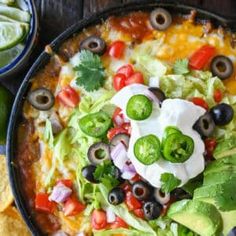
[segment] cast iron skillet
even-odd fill
[[[8,130],[7,143],[7,147],[8,169],[10,178],[10,182],[14,197],[15,197],[16,204],[33,235],[43,235],[41,231],[38,227],[26,206],[21,187],[25,183],[21,183],[19,179],[19,175],[17,163],[15,159],[16,146],[17,142],[16,137],[18,125],[22,118],[22,106],[27,92],[31,84],[31,78],[42,68],[49,62],[50,56],[45,52],[43,52],[36,61],[26,76],[19,90],[14,103]],[[68,29],[58,37],[50,44],[53,51],[57,52],[61,44],[76,33],[80,32],[84,28],[100,23],[105,19],[112,15],[118,15],[125,14],[131,11],[139,10],[150,11],[157,7],[163,7],[169,10],[173,14],[188,14],[192,8],[198,11],[198,16],[201,19],[210,19],[214,25],[221,25],[236,32],[236,18],[227,19],[217,14],[205,10],[190,6],[164,0],[160,1],[154,1],[144,0],[144,1],[128,4],[119,5],[118,7],[108,9],[103,12],[93,15],[86,19],[80,21]]]

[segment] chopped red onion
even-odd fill
[[[116,216],[111,207],[108,207],[106,210],[107,222],[110,223],[114,222],[116,218]]]
[[[149,90],[147,90],[149,89],[145,90],[145,94],[149,99],[155,103],[158,103],[156,104],[160,105],[160,103],[159,99],[154,95],[156,94],[154,94]]]
[[[122,172],[122,178],[125,179],[129,180],[133,178],[136,174],[137,173],[135,169],[135,168],[132,163],[130,164],[125,164],[123,169]]]
[[[50,196],[49,195],[49,200],[52,201],[54,201],[58,203],[62,203],[65,202],[72,193],[72,190],[71,189],[67,187],[63,184],[59,183],[61,184],[59,184],[54,187],[52,192]]]
[[[65,232],[61,230],[56,232],[51,236],[67,236],[69,235],[65,233]]]
[[[85,236],[87,235],[83,232],[79,232],[79,233],[75,235],[77,236]]]
[[[124,122],[121,116],[119,115],[118,114],[115,118],[115,123],[119,126],[121,126]]]
[[[128,159],[127,155],[127,151],[125,145],[121,142],[120,142],[112,149],[111,154],[111,158],[113,161],[114,165],[120,169],[121,171],[124,167],[124,166],[129,159]]]

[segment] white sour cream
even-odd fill
[[[128,156],[135,168],[138,174],[140,175],[155,187],[160,188],[161,184],[160,178],[162,173],[171,173],[181,180],[181,185],[185,184],[190,179],[196,176],[204,170],[204,159],[203,154],[205,149],[204,144],[200,136],[196,131],[192,129],[193,124],[197,121],[199,117],[205,113],[204,109],[185,100],[179,99],[166,99],[162,104],[160,109],[157,103],[153,103],[153,110],[151,115],[148,119],[141,121],[137,121],[131,120],[131,126],[132,130],[128,152]],[[182,133],[191,137],[194,141],[194,149],[193,153],[189,159],[183,163],[172,163],[165,160],[163,158],[156,162],[150,165],[145,165],[138,161],[134,154],[134,144],[140,137],[152,134],[156,135],[161,141],[165,128],[168,126],[176,126]],[[138,94],[147,94],[147,86],[138,84],[134,84],[124,88],[115,95],[112,99],[112,103],[121,108],[126,116],[126,107],[127,103],[132,96]]]

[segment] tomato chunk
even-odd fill
[[[195,105],[200,106],[205,109],[208,110],[209,108],[208,104],[207,103],[203,98],[197,97],[193,97],[191,100]]]
[[[142,208],[138,209],[136,209],[132,212],[138,217],[144,219],[144,212]]]
[[[114,41],[110,46],[108,50],[109,55],[112,57],[119,59],[123,56],[125,48],[125,43],[123,41],[117,40],[119,41]]]
[[[94,210],[91,217],[91,221],[92,227],[93,229],[100,230],[106,228],[107,224],[107,220],[106,213],[102,210]]]
[[[205,143],[206,152],[206,156],[207,158],[211,158],[213,157],[213,153],[217,145],[217,142],[215,138],[208,138],[204,141]]]
[[[117,70],[117,74],[122,74],[126,76],[126,78],[128,78],[134,74],[134,70],[132,65],[131,64],[127,64],[121,67]]]
[[[57,97],[61,104],[63,104],[65,106],[73,108],[79,103],[80,99],[80,98],[78,94],[74,89],[69,86],[67,86],[63,88],[62,89],[58,94]]]
[[[122,111],[119,107],[117,107],[114,112],[112,118],[113,124],[116,126],[121,126],[124,122],[124,117]]]
[[[61,179],[57,181],[57,184],[62,184],[69,188],[72,188],[73,187],[73,183],[71,179]]]
[[[136,209],[140,209],[142,206],[141,202],[133,196],[132,192],[127,192],[126,195],[125,202],[129,210],[132,211]]]
[[[129,228],[129,225],[121,218],[117,216],[116,217],[116,218],[114,222],[110,224],[110,228],[114,229],[119,228]]]
[[[35,202],[35,206],[36,210],[37,210],[48,213],[53,213],[53,212],[55,208],[55,203],[50,201],[49,200],[49,195],[45,193],[38,193],[37,195],[36,193]]]
[[[65,216],[73,216],[77,215],[82,212],[85,208],[85,205],[80,202],[75,198],[73,197],[71,197],[67,199],[64,205],[63,210]]]
[[[192,55],[189,60],[189,65],[191,69],[200,70],[204,68],[209,62],[214,55],[216,54],[216,50],[215,47],[208,45],[204,45],[195,52]]]
[[[128,78],[127,77],[126,84],[127,85],[133,84],[137,83],[140,84],[144,84],[144,80],[143,76],[141,72],[135,72],[135,73]]]
[[[216,103],[220,103],[222,101],[223,95],[221,90],[220,89],[216,89],[214,92],[214,96],[213,94],[214,98],[214,99]]]
[[[107,136],[109,140],[110,142],[114,136],[121,133],[128,134],[129,134],[127,130],[121,127],[114,127],[116,128],[112,128],[108,131]]]
[[[124,86],[125,87],[127,77],[126,79],[126,76],[123,74],[116,74],[113,78],[113,86],[116,91],[117,91],[121,90]]]

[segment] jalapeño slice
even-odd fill
[[[144,136],[138,139],[135,144],[134,147],[134,153],[137,159],[142,163],[146,165],[150,165],[160,159],[161,155],[161,147],[160,140],[156,136],[151,134],[151,135]]]
[[[105,135],[107,131],[110,127],[112,122],[111,123],[111,119],[108,115],[108,114],[102,111],[99,112],[87,115],[80,119],[79,124],[80,128],[83,132],[89,136],[94,137],[101,137]]]
[[[169,135],[168,136],[165,140],[164,144],[163,145],[163,155],[164,159],[173,163],[182,163],[186,161],[192,154],[194,149],[194,142],[192,138],[190,137],[177,132],[176,132]]]
[[[142,120],[146,119],[151,115],[152,111],[152,103],[149,98],[144,95],[140,94],[136,95],[135,95],[130,98],[127,104],[126,111],[128,117],[134,120]]]

